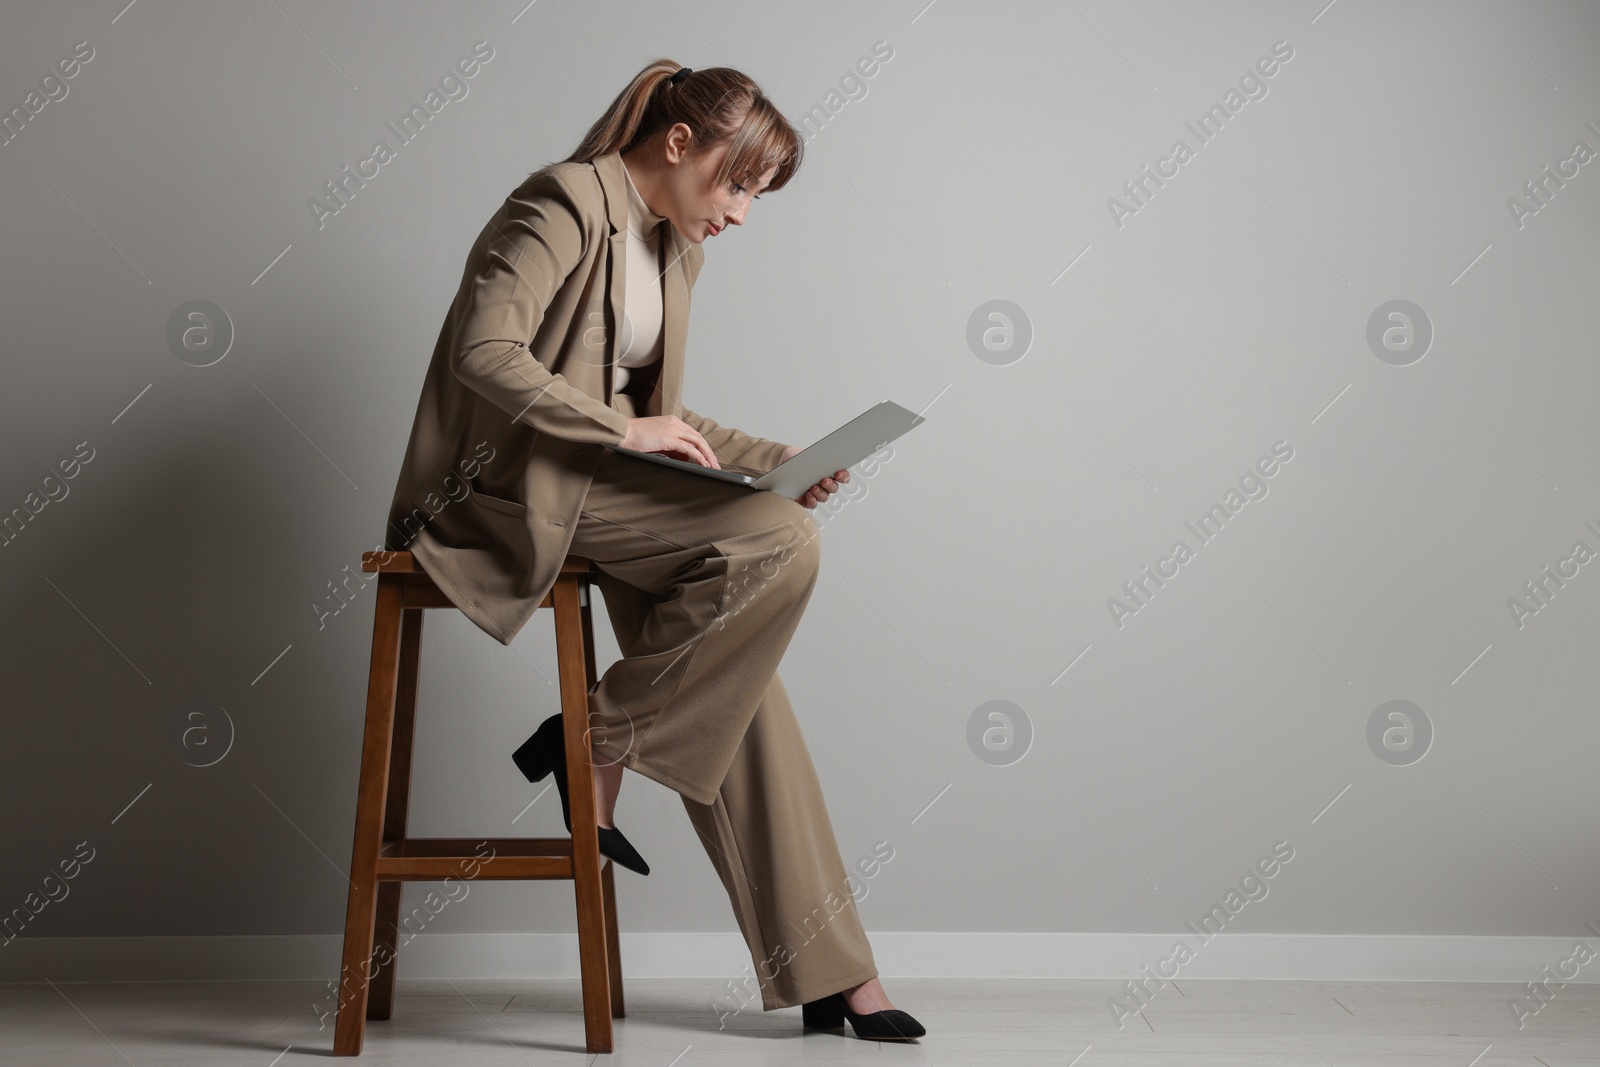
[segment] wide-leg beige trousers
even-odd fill
[[[588,696],[596,759],[615,761],[678,792],[728,895],[754,964],[764,1011],[795,1005],[857,985],[879,973],[861,923],[807,745],[776,670],[815,585],[820,558],[820,530],[804,506],[770,492],[725,483],[606,450],[591,486],[569,551],[596,561],[600,586],[623,657],[605,670]]]

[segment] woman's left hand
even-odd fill
[[[811,487],[800,497],[794,498],[809,510],[826,501],[830,495],[838,490],[838,483],[848,483],[850,473],[846,470],[839,470],[831,477],[825,477]],[[780,463],[785,462],[803,450],[800,446],[787,446],[782,453]]]

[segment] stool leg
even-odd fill
[[[603,864],[602,879],[606,926],[606,942],[610,983],[611,1013],[614,1018],[625,1017],[622,968],[614,886],[613,864],[608,861]],[[585,656],[586,692],[591,691],[597,680],[597,671],[592,619],[593,584],[587,586],[582,602],[582,631]]]
[[[385,809],[394,720],[402,609],[400,575],[383,573],[378,584],[352,856],[334,1042],[334,1056],[358,1056],[362,1049],[373,943],[377,884],[376,869]]]
[[[591,691],[598,679],[592,619],[592,603],[595,593],[594,586],[586,580],[581,587],[581,625],[584,653],[584,660],[586,684],[586,692]]]
[[[394,725],[389,766],[389,787],[382,839],[385,844],[397,844],[405,839],[411,777],[423,609],[412,608],[403,610],[400,645]],[[375,938],[376,972],[370,984],[366,1019],[386,1020],[392,1017],[397,979],[398,927],[403,883],[396,881],[379,882],[376,907]]]
[[[625,1018],[622,969],[620,954],[620,945],[616,909],[613,870],[613,863],[609,860],[603,865],[602,878],[605,912],[606,941],[610,982],[611,1013],[614,1018]]]
[[[589,729],[586,668],[578,577],[562,575],[553,587],[559,685],[562,706],[572,838],[572,852],[587,1049],[590,1053],[610,1053],[613,1045],[604,896],[593,792],[593,771]]]
[[[395,954],[397,950],[396,928],[401,900],[403,883],[396,881],[383,881],[378,883],[376,897],[372,977],[369,983],[365,1016],[369,1020],[382,1021],[392,1018],[395,990]]]

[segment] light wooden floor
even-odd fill
[[[729,1015],[720,1031],[716,1006],[728,1012],[738,1006],[717,981],[636,979],[626,984],[629,1016],[617,1023],[616,1052],[596,1057],[584,1052],[579,990],[576,980],[402,980],[394,1019],[369,1025],[362,1058],[340,1062],[406,1065],[480,1065],[613,1064],[617,1067],[699,1067],[805,1063],[1091,1067],[1595,1067],[1600,1064],[1600,986],[1569,984],[1519,1031],[1506,1001],[1520,990],[1510,984],[1274,982],[1180,980],[1156,994],[1143,1013],[1117,1028],[1106,1001],[1119,990],[1116,981],[889,979],[884,984],[899,1005],[922,1021],[930,1033],[915,1044],[875,1043],[829,1033],[801,1033],[799,1008],[763,1014],[758,1003]],[[122,1064],[224,1067],[278,1067],[330,1059],[334,1019],[319,1027],[318,1008],[330,1008],[322,982],[0,984],[0,1063],[47,1067],[98,1067]]]

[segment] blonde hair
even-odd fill
[[[753,188],[767,169],[777,169],[765,192],[781,189],[797,171],[803,156],[803,138],[748,76],[728,66],[693,70],[675,83],[669,80],[683,65],[662,57],[641,70],[589,130],[577,149],[564,162],[587,162],[612,152],[630,150],[660,131],[682,121],[691,129],[691,153],[702,153],[726,142],[730,147],[715,179],[718,186],[731,180]]]

